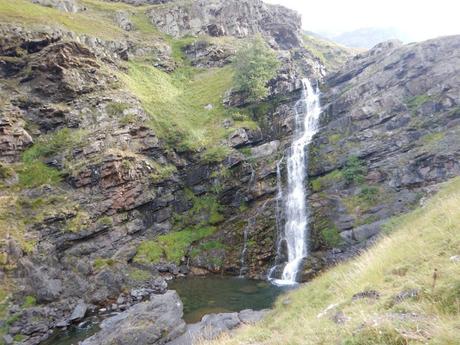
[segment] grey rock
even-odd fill
[[[175,291],[169,291],[162,295],[152,295],[150,301],[140,303],[117,315],[103,321],[100,326],[102,330],[93,336],[83,341],[82,345],[145,345],[164,344],[182,335],[186,330],[186,326],[182,318],[183,313],[182,308],[182,303]]]
[[[71,13],[75,13],[79,10],[79,6],[76,0],[32,0],[33,3],[48,7],[52,7],[58,9],[62,11]]]
[[[265,157],[273,155],[279,149],[280,143],[278,140],[276,140],[251,148],[251,156],[256,159]]]
[[[352,296],[352,300],[354,301],[364,299],[369,299],[373,300],[378,299],[380,298],[380,294],[378,291],[372,290],[367,290],[355,294]]]
[[[73,322],[78,321],[84,318],[86,314],[88,308],[86,304],[81,300],[74,309],[70,317],[69,316],[69,321]]]
[[[14,340],[12,336],[8,334],[4,335],[3,336],[3,341],[4,341],[6,345],[12,345],[14,342]]]
[[[115,14],[115,20],[118,26],[124,30],[127,31],[133,31],[135,28],[129,17],[129,13],[125,11],[121,10],[117,10]]]
[[[238,312],[238,316],[241,322],[245,324],[252,324],[260,321],[265,318],[265,316],[271,311],[267,309],[256,311],[251,309],[248,309]]]
[[[167,6],[154,8],[147,12],[153,24],[167,34],[177,37],[182,37],[188,35],[198,35],[246,37],[258,33],[271,37],[274,42],[284,49],[299,47],[301,43],[300,33],[301,19],[299,14],[280,6],[268,5],[259,0],[199,0],[186,5],[178,3]]]

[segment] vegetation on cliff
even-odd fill
[[[246,47],[241,48],[235,58],[235,70],[236,68],[235,81],[236,87],[241,91],[247,93],[250,101],[259,101],[267,97],[268,93],[267,83],[276,76],[280,64],[275,54],[260,36],[257,36],[249,42]]]
[[[303,344],[387,345],[412,344],[460,344],[460,266],[458,226],[460,222],[460,179],[456,178],[444,185],[439,193],[417,210],[388,222],[385,233],[373,247],[356,259],[333,268],[304,286],[280,298],[270,316],[260,324],[242,329],[232,338],[219,339],[215,344]]]

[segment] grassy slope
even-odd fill
[[[327,40],[307,34],[304,34],[303,38],[305,47],[324,64],[329,71],[335,71],[347,61],[351,57],[359,53],[359,49],[348,48]]]
[[[219,345],[242,344],[342,344],[346,345],[441,344],[460,345],[460,264],[449,258],[460,253],[460,178],[456,178],[445,185],[442,190],[428,202],[426,206],[394,220],[388,227],[388,234],[366,253],[354,260],[337,266],[301,288],[280,298],[270,316],[263,322],[255,326],[243,328],[234,338],[220,340],[214,343]],[[419,297],[406,299],[400,303],[392,303],[394,296],[406,289],[419,289]],[[352,301],[352,295],[367,290],[377,290],[382,296],[377,300],[365,299]],[[339,325],[330,320],[339,310],[349,319],[345,324]],[[438,277],[433,290],[433,270],[438,269]],[[336,306],[328,312],[324,311],[331,305]]]
[[[153,6],[132,6],[122,3],[113,3],[97,0],[81,0],[80,2],[87,10],[76,13],[65,13],[56,9],[40,6],[32,3],[28,0],[0,0],[0,22],[6,24],[21,24],[32,28],[43,25],[56,27],[69,30],[79,34],[86,34],[108,40],[115,40],[125,36],[127,33],[117,26],[114,20],[116,10],[128,10],[131,15],[131,19],[136,26],[137,31],[129,33],[132,39],[152,39],[152,35],[159,37],[161,36],[157,29],[151,25],[145,13],[146,10]]]
[[[185,148],[197,149],[210,144],[214,144],[225,134],[224,129],[221,125],[226,113],[222,104],[222,98],[224,94],[232,85],[233,70],[229,67],[220,69],[212,69],[204,71],[193,71],[190,76],[182,77],[180,71],[175,74],[170,75],[144,63],[129,62],[129,72],[121,77],[128,89],[140,98],[146,111],[151,115],[151,124],[157,134],[168,141],[180,143]],[[214,106],[212,110],[204,109],[207,104]]]

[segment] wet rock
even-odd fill
[[[182,319],[182,304],[177,294],[173,291],[169,291],[162,295],[152,295],[150,301],[140,303],[117,315],[103,321],[100,325],[101,329],[98,333],[82,342],[82,345],[111,345],[116,344],[120,345],[163,344],[176,338],[185,332],[186,328],[185,322]]]
[[[86,314],[88,308],[86,304],[82,301],[79,301],[79,302],[75,308],[74,309],[69,319],[70,322],[75,322],[80,320],[84,318]]]

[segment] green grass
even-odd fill
[[[197,150],[215,145],[230,132],[222,127],[222,121],[227,117],[227,110],[223,108],[222,99],[224,94],[232,85],[233,71],[231,67],[195,72],[185,77],[183,73],[169,75],[151,66],[138,62],[129,62],[129,72],[121,77],[127,88],[141,100],[143,106],[150,116],[149,124],[159,137],[179,150]],[[207,104],[214,106],[212,110],[204,109]]]
[[[22,188],[32,188],[47,184],[53,185],[59,183],[61,180],[61,175],[59,171],[53,168],[49,167],[45,164],[39,161],[34,162],[25,164],[18,172],[19,178],[19,186]]]
[[[143,282],[147,281],[152,278],[152,274],[149,272],[144,270],[138,269],[134,269],[129,272],[129,277],[133,280],[137,282]]]
[[[95,18],[85,11],[73,14],[60,11],[56,9],[33,4],[27,0],[0,0],[0,21],[3,23],[21,23],[29,26],[38,25],[50,25],[63,28],[82,34],[92,35],[106,39],[114,39],[122,37],[123,33],[122,29],[118,28],[112,20],[101,16]]]
[[[94,260],[92,264],[94,270],[98,271],[106,267],[108,267],[112,266],[116,264],[116,262],[114,259],[106,258],[98,258]]]
[[[37,160],[47,158],[53,155],[58,154],[66,156],[70,154],[71,151],[81,145],[86,135],[86,131],[82,130],[72,130],[68,128],[64,128],[45,136],[41,136],[35,144],[24,152],[22,156],[22,161],[25,163],[32,163]]]
[[[460,178],[456,178],[445,185],[425,206],[393,220],[390,231],[378,241],[376,245],[357,258],[332,268],[304,286],[279,298],[273,310],[265,320],[254,326],[247,326],[239,330],[231,337],[227,336],[217,340],[213,344],[226,345],[249,344],[279,345],[283,344],[298,345],[328,344],[367,345],[394,345],[405,344],[451,345],[460,344],[460,265],[449,258],[460,253],[460,238],[459,234],[460,214]],[[376,300],[365,299],[353,301],[351,296],[366,290],[377,290],[381,297]],[[415,289],[419,291],[419,296],[395,303],[394,296],[406,289]],[[337,324],[331,319],[339,311],[348,318],[344,324]],[[433,273],[435,268],[438,273],[434,284]]]
[[[336,183],[338,183],[344,179],[343,172],[339,170],[335,170],[325,175],[311,180],[311,188],[313,192],[318,192],[322,190],[332,186]]]
[[[24,301],[22,305],[22,308],[29,308],[35,306],[37,303],[37,301],[35,297],[29,295],[24,298]]]
[[[427,95],[418,95],[408,99],[407,102],[406,102],[410,110],[414,111],[421,107],[423,104],[431,100],[431,96]]]
[[[177,231],[184,227],[197,225],[201,226],[216,225],[224,220],[224,216],[220,213],[222,208],[217,199],[214,195],[208,194],[200,196],[195,196],[192,191],[188,190],[186,192],[187,199],[193,204],[191,209],[182,214],[174,214],[174,227]]]
[[[171,262],[179,264],[184,256],[186,255],[191,244],[195,242],[211,235],[215,232],[216,228],[209,226],[207,227],[198,227],[188,228],[181,231],[168,233],[169,234],[158,236],[154,241],[144,241],[138,248],[134,261],[138,263],[158,263],[162,261]]]

